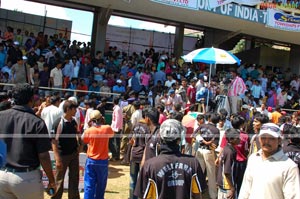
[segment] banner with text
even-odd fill
[[[249,21],[264,24],[266,23],[266,11],[262,10],[259,10],[251,7],[239,5],[237,4],[227,3],[227,2],[232,0],[225,1],[221,0],[151,0],[151,1],[171,6],[181,7],[183,8],[196,10],[205,11],[218,14],[232,17]],[[219,6],[212,8],[214,4],[215,5],[219,3],[218,2],[223,4]]]
[[[300,17],[295,16],[287,14],[278,10],[272,9],[268,9],[267,12],[267,19],[266,26],[269,27],[282,30],[289,31],[300,32]]]

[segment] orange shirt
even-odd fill
[[[280,123],[279,122],[279,118],[283,115],[277,111],[276,111],[271,114],[272,116],[272,122],[276,124]]]
[[[112,129],[109,125],[102,125],[98,127],[91,127],[86,130],[83,135],[83,142],[87,144],[88,144],[87,156],[92,159],[95,160],[104,160],[108,159],[109,138],[113,137],[114,133]]]

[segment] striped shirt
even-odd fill
[[[234,78],[229,86],[228,93],[228,97],[237,96],[241,95],[239,94],[244,94],[246,90],[246,87],[244,82],[243,79],[237,76],[236,78],[235,76],[235,80]]]

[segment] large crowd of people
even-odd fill
[[[300,78],[287,67],[284,72],[278,71],[266,70],[265,66],[245,63],[238,67],[233,65],[226,72],[218,68],[216,73],[209,77],[209,68],[204,64],[198,63],[190,64],[166,52],[157,52],[152,48],[139,53],[128,54],[120,51],[115,47],[111,47],[104,52],[98,51],[93,56],[90,44],[84,45],[80,42],[66,40],[62,34],[51,36],[48,40],[42,32],[36,36],[19,30],[15,33],[9,26],[0,47],[1,90],[0,97],[0,120],[4,122],[0,130],[0,143],[6,145],[6,153],[2,152],[0,176],[0,198],[43,198],[43,191],[38,170],[40,164],[49,178],[48,193],[54,198],[62,198],[65,172],[69,168],[68,198],[79,198],[79,152],[85,152],[87,156],[84,180],[84,198],[104,198],[107,180],[109,176],[108,170],[109,160],[130,166],[129,198],[199,198],[203,195],[208,198],[300,198],[300,182],[299,178],[300,158],[300,127],[299,96]],[[49,153],[51,149],[54,154],[57,173],[53,176]],[[112,121],[105,120],[108,110],[112,110]]]

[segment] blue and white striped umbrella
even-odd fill
[[[182,56],[185,62],[189,62],[194,63],[200,62],[210,64],[233,64],[238,63],[236,64],[240,65],[240,61],[236,56],[229,52],[221,49],[215,48],[211,47],[213,48],[203,48],[195,50],[191,52],[186,55]]]

